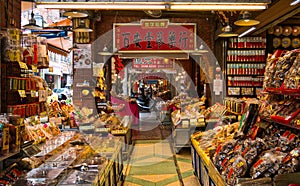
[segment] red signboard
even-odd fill
[[[168,51],[172,52],[183,51],[194,51],[196,47],[196,23],[169,23],[168,20],[163,19],[161,20],[141,20],[140,23],[114,23],[114,51],[123,52],[142,51],[153,52],[155,51],[160,52],[164,52]]]
[[[142,58],[134,58],[132,64],[132,68],[143,69],[168,69],[173,68],[174,59],[161,58],[151,57],[146,57]]]

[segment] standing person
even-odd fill
[[[149,97],[152,98],[152,92],[153,90],[151,84],[150,85],[150,86],[148,90]]]

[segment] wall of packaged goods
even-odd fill
[[[230,113],[241,115],[241,121],[227,125],[222,125],[207,131],[194,133],[191,138],[192,146],[193,165],[195,173],[203,185],[239,185],[244,186],[257,184],[281,186],[292,184],[300,184],[299,176],[300,166],[299,161],[300,143],[299,139],[300,121],[299,97],[300,93],[299,75],[300,53],[299,49],[290,51],[276,51],[273,55],[268,58],[265,71],[264,84],[264,92],[262,92],[259,100],[255,99],[248,99],[226,98],[224,104]]]

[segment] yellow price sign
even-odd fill
[[[30,94],[31,92],[31,97],[37,97],[36,92],[35,90],[31,90]]]
[[[22,62],[18,62],[21,69],[28,69],[28,68],[27,64]]]
[[[25,90],[18,90],[18,92],[21,98],[22,96],[22,98],[26,97],[26,93]]]
[[[32,72],[39,72],[37,70],[37,66],[32,65]]]

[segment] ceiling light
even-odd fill
[[[172,3],[170,7],[171,10],[210,10],[208,11],[215,10],[229,10],[227,11],[234,10],[263,10],[267,8],[265,3],[242,3],[244,4],[238,3],[184,3],[186,4],[180,3]]]
[[[235,21],[234,24],[238,26],[252,26],[256,25],[260,23],[260,21],[256,20],[251,18],[251,13],[247,11],[245,11],[242,15],[241,13],[241,18],[240,16],[239,20]]]
[[[40,2],[36,4],[39,8],[58,9],[82,9],[84,6],[84,9],[94,9],[115,10],[164,10],[166,6],[162,3],[148,3],[150,2],[144,3],[139,3],[137,2],[131,3],[106,2],[105,3],[101,2],[76,2],[62,3],[44,2]]]
[[[37,6],[40,8],[59,9],[93,9],[116,10],[168,10],[166,9],[173,10],[179,10],[183,11],[183,10],[187,11],[192,10],[206,10],[208,11],[215,10],[262,10],[267,8],[267,3],[243,3],[229,2],[231,3],[217,2],[213,3],[213,2],[207,3],[209,2],[196,3],[184,2],[180,3],[174,2],[58,2],[37,2]]]
[[[247,30],[238,36],[238,37],[242,37],[246,35],[256,29],[256,27],[251,27],[251,28]]]
[[[240,26],[252,26],[256,25],[260,23],[260,21],[256,20],[251,18],[251,13],[247,11],[246,11],[242,14],[241,15],[240,19],[234,22],[235,25]]]
[[[223,28],[224,31],[222,33],[217,36],[222,37],[235,37],[239,35],[233,32],[232,33],[232,28],[229,24]]]
[[[86,28],[85,21],[83,20],[81,20],[79,26],[73,29],[74,32],[92,32],[93,30],[87,27]]]
[[[72,11],[67,11],[63,13],[63,16],[68,17],[77,18],[81,18],[88,17],[88,13],[83,11],[70,10]]]
[[[23,28],[32,30],[36,30],[43,29],[38,25],[36,23],[36,21],[34,17],[33,8],[33,3],[32,1],[32,6],[31,19],[29,19],[29,23],[23,26]]]

